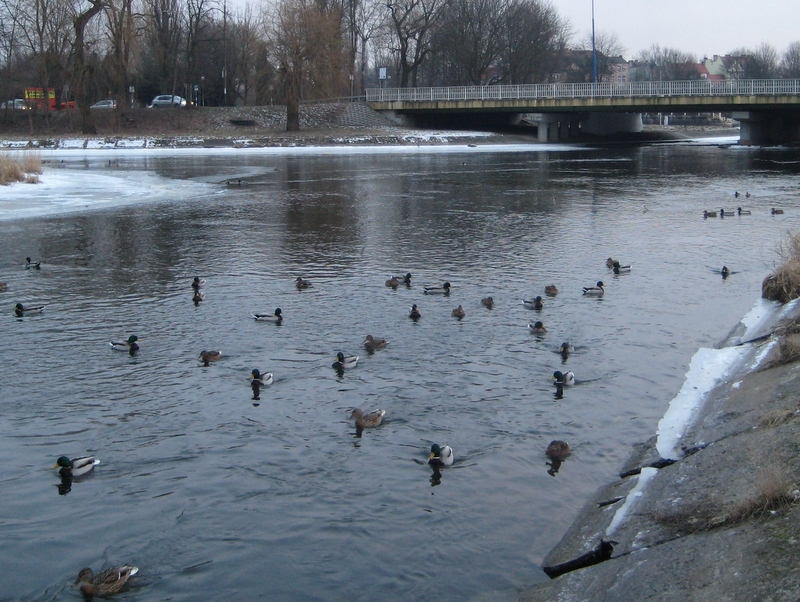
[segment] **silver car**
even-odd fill
[[[13,100],[9,100],[0,104],[0,110],[28,110],[30,108],[24,99],[15,99]]]
[[[158,95],[153,100],[149,106],[150,108],[165,107],[186,107],[186,99],[179,96],[167,95]]]
[[[108,99],[106,100],[101,100],[90,106],[90,109],[117,109],[117,104],[116,100]]]

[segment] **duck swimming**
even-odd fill
[[[781,209],[772,208],[771,210],[771,214],[774,215],[783,214],[785,210]]]
[[[202,287],[206,284],[206,280],[205,279],[201,279],[198,277],[194,277],[193,281],[192,282],[192,288],[196,290]]]
[[[353,368],[356,366],[360,356],[355,355],[351,356],[345,356],[342,352],[338,352],[336,358],[337,358],[335,362],[333,362],[332,367],[337,370],[341,370]]]
[[[438,294],[449,295],[451,286],[450,282],[444,282],[441,287],[424,287],[424,294]]]
[[[130,577],[138,573],[139,567],[125,566],[106,569],[95,575],[90,567],[86,567],[80,571],[75,584],[81,583],[80,590],[84,597],[90,599],[94,596],[104,597],[112,595],[120,591]]]
[[[366,414],[359,408],[354,408],[351,413],[350,418],[355,420],[355,424],[358,429],[369,428],[373,428],[380,425],[386,412],[382,409],[378,409]]]
[[[41,313],[45,307],[44,305],[32,307],[25,307],[20,303],[15,304],[15,315],[18,317],[22,317],[26,314],[35,313]]]
[[[570,455],[571,451],[569,444],[566,441],[554,440],[548,446],[545,453],[550,459],[563,459]]]
[[[411,273],[407,273],[402,279],[403,284],[407,286],[411,286],[411,281],[412,277]]]
[[[390,288],[395,289],[400,285],[400,281],[397,277],[393,277],[385,281],[385,286]]]
[[[544,291],[545,289],[545,294],[549,296],[556,296],[559,292],[556,286],[554,285],[546,285]]]
[[[715,210],[711,211],[705,210],[703,212],[703,217],[706,218],[714,218],[718,216],[718,214]]]
[[[568,342],[564,341],[566,342],[562,342],[561,346],[559,348],[558,352],[563,355],[565,356],[574,351],[574,347]]]
[[[250,375],[251,385],[266,386],[273,384],[274,381],[272,373],[263,373],[257,369],[253,369]]]
[[[535,334],[543,334],[547,332],[546,328],[541,321],[535,321],[537,322],[532,322],[528,324],[528,328]]]
[[[298,290],[306,289],[312,287],[312,285],[309,280],[305,280],[301,277],[297,277],[295,281],[295,285]]]
[[[387,340],[383,338],[374,338],[372,335],[368,334],[363,342],[363,344],[368,350],[372,350],[384,348],[387,344]]]
[[[128,337],[127,341],[120,342],[114,341],[110,342],[109,344],[113,350],[118,351],[123,351],[128,352],[133,356],[139,349],[139,345],[137,344],[138,338],[135,334]]]
[[[200,302],[204,301],[205,297],[203,293],[198,290],[196,288],[193,294],[193,303],[197,306],[198,306]]]
[[[280,308],[276,308],[276,310],[271,314],[262,314],[256,313],[251,316],[257,321],[270,321],[276,323],[280,323],[283,319],[282,315],[282,311]]]
[[[554,380],[556,385],[569,386],[576,384],[574,373],[570,371],[563,373],[560,371],[555,371],[553,375]]]
[[[612,268],[615,260],[613,258],[609,257],[606,261],[606,265],[608,268]]]
[[[35,262],[32,261],[30,257],[26,257],[26,269],[32,268],[36,269],[40,269],[41,261]]]
[[[615,261],[614,264],[613,269],[613,273],[618,275],[621,273],[625,273],[630,271],[631,269],[631,265],[627,265],[623,266],[617,261]]]
[[[492,309],[494,303],[493,298],[490,296],[482,299],[481,300],[481,305],[489,309]]]
[[[451,466],[454,462],[454,456],[452,448],[448,445],[441,447],[437,444],[432,444],[428,462],[432,466],[440,467],[445,466]]]
[[[731,272],[727,266],[723,266],[721,270],[720,271],[722,278],[725,279],[729,276]]]
[[[59,475],[63,477],[77,477],[87,474],[93,470],[100,462],[92,456],[80,457],[71,459],[65,456],[60,456],[52,469],[59,468]]]
[[[738,215],[751,215],[752,211],[748,210],[744,210],[740,207],[738,207],[737,210]]]
[[[600,296],[604,295],[604,285],[602,281],[597,281],[596,286],[588,287],[583,287],[583,295],[590,296]]]
[[[217,350],[208,351],[204,350],[200,353],[199,359],[203,362],[203,366],[209,366],[209,363],[213,361],[218,361],[222,356],[221,351]]]
[[[541,296],[537,296],[534,300],[522,300],[522,303],[525,308],[530,309],[539,310],[543,309],[543,301]]]
[[[451,312],[451,316],[459,319],[460,320],[464,318],[466,314],[466,313],[462,306],[460,304],[458,307],[453,309]]]
[[[409,317],[414,320],[421,318],[421,314],[416,304],[413,304],[410,310]]]
[[[720,217],[733,216],[735,215],[735,212],[731,211],[725,211],[722,207],[719,211],[719,215]]]

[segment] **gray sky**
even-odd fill
[[[739,47],[755,48],[763,42],[770,43],[781,56],[791,42],[800,41],[800,0],[670,0],[594,0],[596,31],[616,34],[619,41],[625,49],[624,56],[630,58],[654,44],[696,54],[698,59],[716,54],[723,55]],[[579,39],[591,33],[592,0],[550,0],[560,15],[570,21]]]

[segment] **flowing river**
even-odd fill
[[[651,438],[698,348],[719,342],[760,297],[760,282],[778,262],[783,236],[799,227],[797,151],[736,148],[710,142],[597,148],[532,146],[206,152],[72,151],[45,157],[43,185],[0,190],[0,268],[2,316],[0,531],[1,600],[76,600],[73,582],[82,567],[139,566],[120,600],[207,600],[466,600],[489,592],[524,588],[546,578],[539,564],[595,489],[613,479],[635,443]],[[51,468],[57,457],[89,455],[101,461],[92,473],[65,486]],[[384,425],[358,435],[349,414],[354,407],[386,410]],[[452,445],[456,463],[436,475],[426,461],[432,442]],[[543,452],[551,440],[568,440],[573,452],[556,471]],[[254,367],[275,376],[255,401],[247,378]],[[361,356],[358,365],[340,375],[331,366],[338,351]],[[108,342],[138,335],[140,350],[135,356],[113,351]],[[574,371],[578,383],[556,396],[553,371]],[[281,325],[254,321],[251,314],[281,307]],[[703,219],[702,211],[740,207],[752,214]],[[361,344],[367,334],[389,339],[386,348],[368,354]],[[16,318],[13,304],[46,305],[43,313]],[[423,295],[423,286],[451,282],[450,296]],[[412,273],[411,287],[386,288],[386,278]],[[617,276],[604,264],[609,256],[634,267]],[[191,280],[205,278],[204,301],[194,304]],[[204,368],[198,355],[219,348],[222,359]],[[604,297],[586,298],[581,290],[602,280]],[[520,301],[543,295],[543,310],[528,310]],[[564,340],[575,348],[565,361],[556,350]],[[548,332],[535,336],[526,326],[542,320]],[[43,262],[40,270],[24,268],[27,255]],[[416,323],[407,317],[413,303],[423,315]],[[459,304],[467,313],[460,321],[450,314]],[[560,290],[554,298],[543,294],[551,283]],[[314,285],[297,291],[298,275]],[[491,310],[479,302],[489,295],[495,300]]]

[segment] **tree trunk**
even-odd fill
[[[84,34],[86,26],[92,18],[100,12],[104,7],[102,0],[91,0],[90,8],[76,16],[73,23],[75,32],[73,76],[73,87],[75,94],[75,99],[81,123],[81,133],[92,135],[97,133],[90,108],[88,91],[86,83],[90,69],[85,63],[84,42]]]

